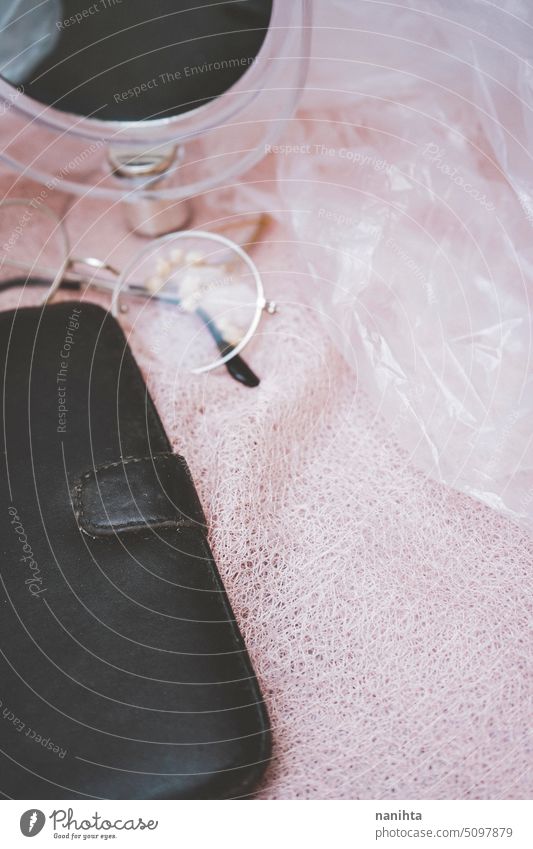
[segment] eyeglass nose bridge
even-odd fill
[[[268,299],[264,301],[263,307],[263,311],[269,315],[276,315],[279,311],[278,305],[276,301]]]

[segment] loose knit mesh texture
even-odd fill
[[[426,479],[412,468],[357,387],[356,377],[339,356],[312,311],[304,307],[299,293],[307,281],[285,270],[295,267],[295,259],[272,246],[282,272],[267,274],[269,294],[280,299],[280,315],[261,324],[261,334],[245,355],[263,379],[259,390],[242,389],[222,373],[186,380],[137,352],[174,447],[187,457],[207,512],[216,559],[263,688],[271,716],[275,743],[274,758],[259,794],[262,798],[526,798],[531,795],[531,689],[527,680],[528,624],[531,620],[531,540],[511,523],[482,506]]]

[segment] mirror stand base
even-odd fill
[[[190,225],[193,215],[193,205],[191,200],[172,201],[159,199],[155,197],[146,196],[133,202],[124,202],[123,205],[126,222],[133,233],[149,238],[153,238],[186,228]]]

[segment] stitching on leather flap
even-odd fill
[[[139,457],[126,457],[110,463],[102,464],[85,472],[72,490],[72,497],[74,512],[79,529],[86,534],[94,538],[128,531],[169,527],[181,528],[193,527],[206,532],[206,521],[188,465],[182,456],[170,452]],[[97,478],[107,471],[114,468],[121,468],[140,463],[150,463],[153,468],[154,479],[165,496],[168,506],[166,510],[159,515],[145,516],[137,503],[134,491],[127,491],[132,498],[133,510],[137,511],[133,518],[116,520],[110,505],[106,504],[104,495],[100,487],[105,488],[105,479],[100,485]],[[163,484],[158,478],[157,461],[169,461],[178,468],[171,473],[184,472],[187,480],[185,499],[187,503],[187,514],[185,518],[179,504],[173,501]],[[87,515],[86,504],[84,497],[88,484],[94,482],[98,488],[99,500],[95,509],[91,515]]]

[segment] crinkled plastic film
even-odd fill
[[[308,90],[296,122],[275,153],[279,183],[298,240],[303,243],[314,281],[308,296],[323,312],[324,322],[395,434],[418,467],[444,483],[467,493],[533,529],[533,409],[531,296],[533,247],[533,5],[507,0],[498,7],[487,2],[346,2],[316,5],[314,53]]]

